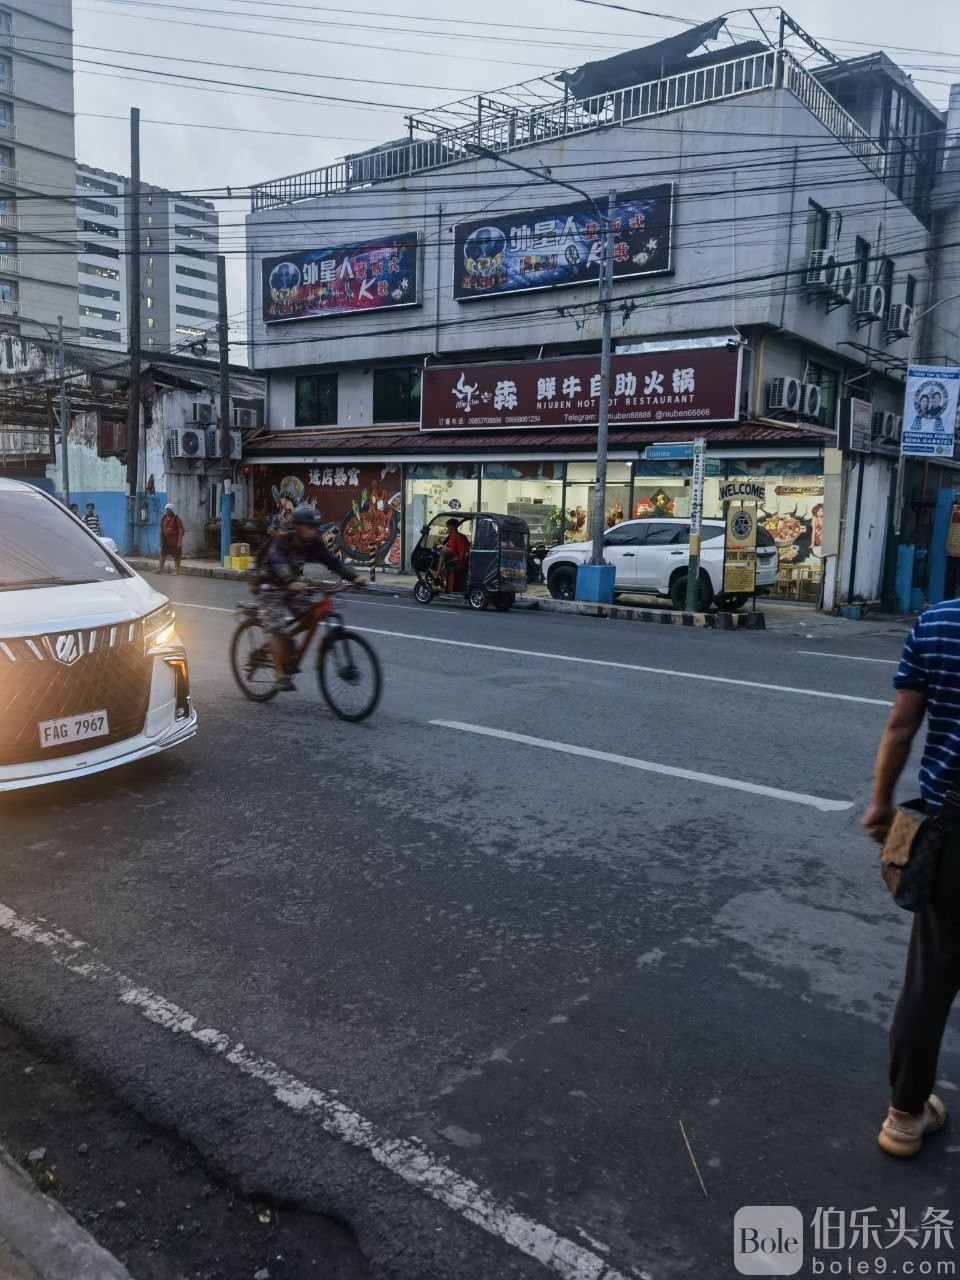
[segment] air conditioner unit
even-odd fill
[[[856,285],[856,277],[854,269],[850,264],[839,269],[837,287],[837,299],[846,302],[851,302],[853,297]]]
[[[905,304],[895,304],[890,307],[886,331],[890,335],[900,337],[909,336],[911,331],[913,308]]]
[[[173,429],[170,436],[170,447],[171,457],[176,458],[196,459],[206,457],[206,443],[204,430],[187,427]]]
[[[193,422],[206,424],[213,422],[213,404],[202,402],[194,402],[192,406],[192,418]]]
[[[804,382],[801,386],[801,404],[800,411],[804,416],[816,418],[820,412],[822,401],[822,395],[820,385]]]
[[[801,397],[801,384],[798,379],[790,377],[779,377],[771,380],[768,389],[768,406],[770,410],[780,410],[792,413],[800,413]]]
[[[875,320],[882,316],[885,303],[885,291],[882,285],[875,284],[857,287],[854,316],[859,320]]]
[[[821,291],[831,293],[835,292],[837,285],[839,270],[835,257],[826,250],[814,250],[810,255],[806,276],[806,285]]]
[[[257,415],[255,410],[243,408],[234,408],[233,413],[233,424],[236,429],[250,429],[256,427],[257,423]]]
[[[220,429],[216,427],[211,427],[206,429],[206,456],[210,458],[218,458],[222,456],[220,446]],[[242,440],[241,433],[237,430],[230,430],[230,457],[232,461],[239,461],[242,456]]]
[[[872,423],[873,435],[875,439],[894,444],[899,443],[902,427],[902,417],[888,411],[878,411],[873,414]]]

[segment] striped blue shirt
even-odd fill
[[[952,785],[960,786],[960,600],[947,600],[926,610],[918,619],[906,642],[894,680],[894,688],[916,690],[926,695],[927,735],[919,772],[921,796],[935,807],[941,805]]]

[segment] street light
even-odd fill
[[[607,470],[610,370],[611,360],[611,310],[615,233],[614,228],[615,192],[609,192],[607,215],[603,216],[596,201],[583,189],[562,179],[554,178],[549,168],[535,169],[519,163],[483,146],[464,142],[465,148],[474,154],[500,163],[548,183],[566,188],[583,198],[594,211],[598,224],[602,229],[599,295],[602,320],[602,335],[598,416],[597,471],[590,566],[604,566],[603,548]],[[612,600],[615,574],[596,573],[591,598]]]
[[[66,405],[65,360],[63,325],[63,316],[58,316],[56,336],[50,327],[44,322],[26,317],[20,317],[21,322],[35,324],[44,329],[51,341],[56,341],[59,387],[59,412],[61,432],[62,464],[62,478],[65,504],[69,505],[70,499],[68,443],[68,425]]]

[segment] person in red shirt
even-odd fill
[[[159,526],[160,540],[160,550],[159,563],[157,573],[163,574],[167,559],[172,557],[174,564],[174,573],[180,573],[184,527],[172,504],[167,503]]]
[[[447,535],[437,546],[437,557],[433,569],[433,576],[438,585],[444,586],[447,576],[451,571],[466,567],[470,551],[470,541],[460,532],[457,520],[452,518],[446,522]]]

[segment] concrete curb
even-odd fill
[[[767,630],[763,611],[747,613],[718,612],[696,613],[571,601],[556,600],[549,597],[520,597],[515,607],[530,610],[577,614],[581,616],[602,617],[628,621],[719,630]],[[246,571],[182,562],[180,575],[242,582],[247,579]],[[372,590],[412,597],[412,589],[407,582],[385,576],[370,586]],[[141,557],[126,557],[127,563],[138,572],[156,572],[156,561]]]
[[[755,613],[711,612],[691,613],[658,609],[646,609],[626,606],[599,604],[551,599],[537,601],[538,609],[549,612],[574,613],[582,616],[601,617],[637,622],[721,630],[766,630],[765,616],[761,610]]]
[[[204,578],[241,581],[246,579],[247,575],[246,571],[199,565],[191,565],[182,561],[180,572],[181,576],[191,576]],[[146,572],[156,573],[157,565],[156,559],[129,556],[124,558],[126,562],[139,573]],[[172,576],[165,572],[164,576]]]
[[[98,1280],[132,1280],[129,1272],[118,1260],[108,1253],[56,1202],[39,1191],[26,1173],[18,1166],[4,1149],[0,1146],[0,1276],[15,1277],[19,1280],[80,1280],[85,1277]]]

